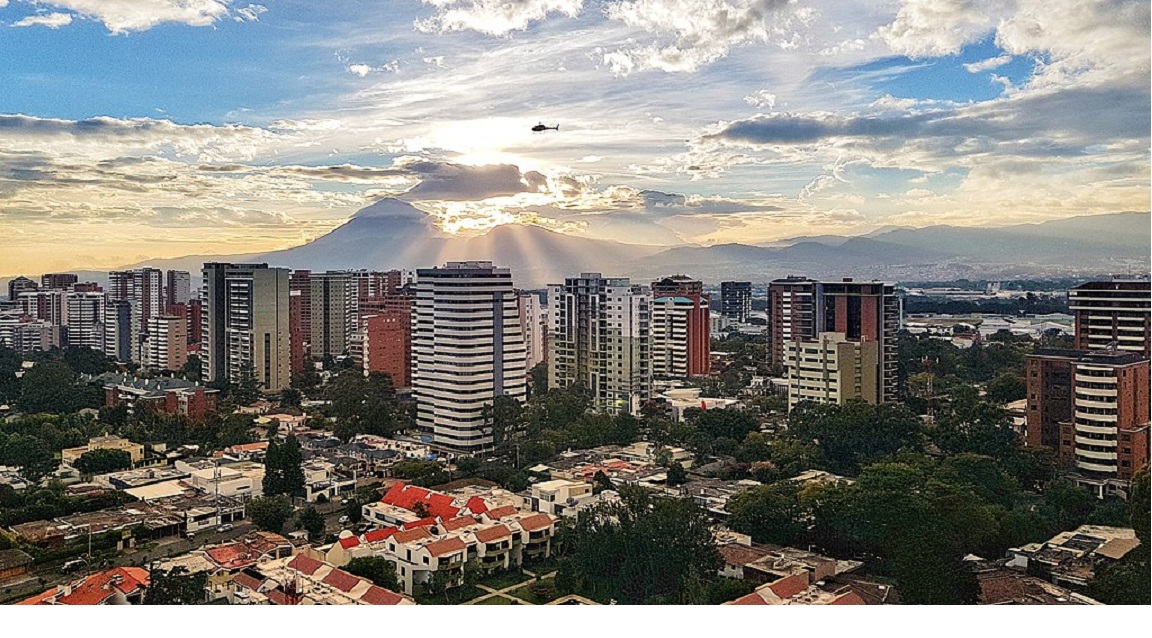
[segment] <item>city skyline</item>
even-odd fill
[[[0,78],[9,89],[0,99],[0,221],[15,237],[0,257],[0,275],[116,267],[158,257],[271,252],[321,236],[379,197],[400,196],[434,218],[442,230],[467,236],[503,223],[525,223],[586,237],[660,245],[764,242],[802,235],[866,233],[886,226],[994,226],[1100,213],[1148,210],[1149,7],[1140,2],[956,2],[941,0],[838,4],[753,0],[524,1],[454,0],[337,3],[129,0],[117,2],[0,0],[0,24],[10,56],[0,64]],[[531,131],[538,122],[560,130]]]

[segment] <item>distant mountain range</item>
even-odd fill
[[[1035,224],[973,228],[945,226],[882,229],[864,236],[848,237],[834,236],[800,237],[761,246],[740,244],[665,247],[631,244],[566,235],[535,226],[505,225],[470,239],[441,233],[425,214],[405,202],[389,197],[364,208],[335,230],[301,246],[269,253],[225,256],[194,256],[150,261],[135,265],[198,271],[204,261],[267,261],[270,265],[317,270],[360,268],[379,269],[428,267],[452,260],[486,260],[512,269],[515,282],[523,288],[537,288],[583,272],[599,272],[644,280],[675,273],[689,274],[709,282],[732,279],[764,282],[790,273],[828,279],[848,276],[889,280],[945,281],[964,277],[999,279],[1031,277],[1096,276],[1109,273],[1148,272],[1152,241],[1149,213],[1130,212],[1078,217]]]

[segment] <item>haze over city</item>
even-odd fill
[[[260,253],[296,246],[323,235],[381,197],[396,196],[414,205],[447,233],[473,236],[500,224],[530,224],[582,237],[651,245],[765,243],[796,236],[865,234],[888,226],[996,226],[1149,209],[1149,8],[1146,2],[930,1],[825,3],[765,0],[585,0],[344,2],[175,0],[0,0],[0,84],[0,223],[13,237],[0,256],[0,275],[72,269],[106,269],[167,256]],[[531,131],[537,123],[560,130]]]

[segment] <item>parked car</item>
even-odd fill
[[[339,523],[343,524],[348,523],[350,519],[348,515],[344,515],[339,518]]]
[[[65,562],[61,569],[65,572],[69,572],[79,568],[86,564],[86,560],[82,558],[77,558]]]
[[[233,525],[230,523],[226,523],[216,527],[216,531],[221,533],[230,531],[233,529]]]

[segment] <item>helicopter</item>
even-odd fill
[[[559,131],[559,125],[554,126],[552,127],[546,126],[542,123],[537,123],[539,124],[533,126],[531,129],[534,132],[541,132],[547,130],[554,130]]]

